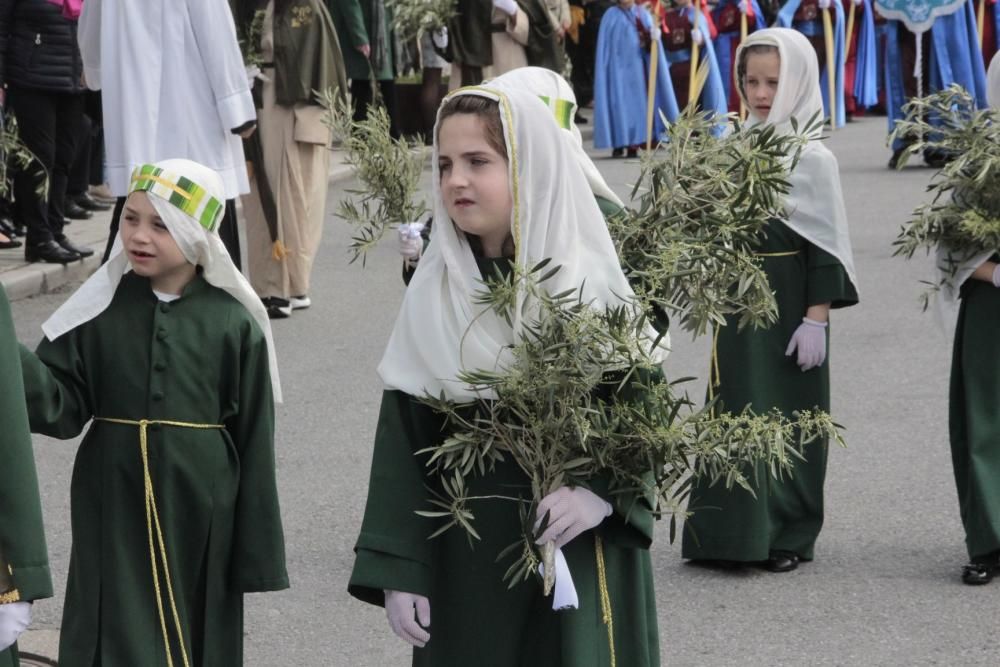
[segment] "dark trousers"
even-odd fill
[[[33,245],[63,238],[64,205],[70,167],[75,155],[84,101],[82,94],[44,92],[10,86],[7,93],[7,100],[17,119],[20,139],[38,160],[16,174],[14,180],[14,192],[17,216],[27,229],[26,238],[28,244]],[[47,173],[49,177],[47,196],[37,193]]]
[[[225,204],[225,213],[219,227],[219,235],[233,262],[239,270],[242,270],[240,256],[240,247],[238,229],[236,205],[235,199],[228,199]],[[107,262],[112,248],[119,232],[119,221],[122,214],[126,197],[118,197],[114,208],[110,228],[110,233],[101,263]]]
[[[372,81],[364,79],[353,79],[351,83],[350,90],[353,103],[353,120],[358,121],[364,120],[367,116],[367,108],[374,103]],[[379,80],[378,83],[381,100],[387,111],[390,121],[390,134],[394,139],[399,137],[397,114],[396,92],[393,80]]]
[[[89,186],[103,184],[103,139],[102,116],[100,92],[88,90],[85,94],[85,107],[79,121],[77,150],[70,171],[67,192],[70,197],[86,193]]]

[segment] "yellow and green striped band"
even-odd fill
[[[167,171],[150,164],[145,164],[136,168],[132,175],[129,192],[144,191],[157,195],[197,221],[203,227],[210,232],[216,231],[225,211],[224,203],[210,194],[202,187],[184,176]]]
[[[572,128],[576,104],[568,100],[559,98],[552,99],[547,96],[539,95],[540,99],[548,106],[553,113],[558,124],[562,129],[569,130]]]

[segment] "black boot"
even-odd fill
[[[62,248],[69,252],[75,253],[82,258],[89,257],[94,254],[94,250],[90,248],[78,246],[72,243],[65,235],[60,238],[57,238],[56,241]]]
[[[43,262],[65,264],[81,259],[80,255],[64,248],[54,240],[50,240],[37,244],[29,245],[25,247],[25,259],[29,262]]]

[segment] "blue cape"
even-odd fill
[[[637,16],[649,30],[653,27],[652,18],[644,8],[634,6],[628,11],[616,6],[605,11],[600,24],[595,62],[594,97],[594,148],[615,148],[646,143],[647,88],[650,55],[641,48],[635,22]],[[654,116],[654,138],[663,136],[664,125],[660,117],[660,112],[670,121],[675,120],[679,113],[662,42],[659,47]]]
[[[726,98],[727,106],[733,102],[729,98],[731,90],[730,83],[735,75],[735,68],[732,62],[733,46],[734,42],[738,44],[740,37],[739,32],[732,32],[724,33],[720,32],[714,42],[714,50]],[[761,8],[756,0],[750,0],[755,18],[753,26],[749,26],[749,33],[766,28],[766,23]],[[740,0],[721,0],[713,12],[713,16],[717,17],[720,10],[727,5],[738,5]]]
[[[930,53],[924,52],[922,57],[929,58],[930,81],[924,81],[923,88],[924,95],[941,90],[953,84],[960,84],[972,95],[978,108],[987,108],[987,93],[986,74],[981,52],[978,47],[978,36],[974,6],[971,0],[958,11],[950,15],[936,18],[931,28],[931,44]],[[905,118],[902,108],[907,101],[903,85],[902,56],[900,37],[905,28],[900,21],[888,21],[885,78],[888,86],[887,103],[888,128],[891,133],[897,121]],[[894,151],[903,147],[904,143],[897,139],[892,146]]]
[[[878,66],[879,62],[876,31],[874,21],[874,10],[871,0],[864,0],[862,12],[859,25],[857,12],[855,28],[858,32],[855,77],[853,93],[858,106],[864,108],[876,105],[878,101],[878,85],[879,81]]]
[[[845,48],[845,17],[843,8],[838,0],[833,0],[831,5],[834,9],[834,36],[835,48],[834,52],[835,72],[836,119],[835,127],[843,127],[846,123],[846,114],[844,96],[844,70],[846,57]],[[822,21],[802,22],[793,22],[794,15],[802,0],[789,0],[782,7],[777,16],[776,23],[778,27],[793,28],[809,36],[823,36]],[[820,85],[825,112],[829,118],[829,85],[828,66],[823,66],[820,73]]]

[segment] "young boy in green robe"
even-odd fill
[[[708,396],[718,398],[718,410],[740,411],[747,406],[759,413],[776,409],[790,419],[796,410],[829,410],[828,322],[830,309],[853,305],[859,300],[836,157],[821,144],[818,126],[789,177],[791,187],[787,199],[788,220],[770,222],[758,251],[778,305],[779,322],[767,329],[739,328],[732,317],[717,331]],[[823,522],[823,487],[826,469],[827,443],[810,443],[789,476],[777,481],[758,469],[755,498],[745,490],[696,480],[691,492],[682,549],[684,559],[732,563],[761,562],[772,572],[786,572],[813,558],[814,546]],[[778,132],[792,133],[822,111],[816,55],[806,38],[795,30],[775,28],[757,31],[741,44],[736,56],[739,90],[749,112],[749,124],[772,124]]]
[[[32,601],[52,596],[52,587],[42,522],[42,515],[23,388],[18,347],[6,294],[0,285],[0,378],[0,412],[3,416],[3,429],[0,435],[0,667],[16,667],[19,663],[15,640],[30,624]]]
[[[273,407],[280,393],[269,323],[264,307],[232,262],[217,233],[225,202],[221,177],[209,168],[187,160],[169,160],[135,170],[110,259],[42,326],[45,336],[34,354],[22,347],[21,357],[32,431],[59,438],[72,438],[93,421],[78,450],[71,484],[72,544],[58,663],[63,667],[91,667],[96,664],[137,667],[243,665],[243,594],[288,588],[284,547],[276,487],[273,434]]]
[[[1000,356],[997,352],[996,332],[1000,322],[1000,248],[987,249],[966,259],[957,252],[958,262],[947,248],[941,248],[948,260],[939,263],[946,286],[939,295],[940,299],[953,303],[960,298],[952,361],[949,402],[949,425],[951,452],[969,561],[962,569],[962,582],[971,585],[988,584],[1000,568],[1000,426]],[[988,98],[991,106],[1000,110],[1000,54],[994,56],[988,70]]]
[[[561,269],[544,287],[554,293],[584,285],[583,299],[599,308],[627,300],[631,292],[593,192],[552,112],[539,97],[519,86],[497,79],[481,87],[459,89],[442,104],[436,124],[433,169],[434,233],[409,286],[379,371],[385,386],[375,440],[368,498],[348,591],[360,600],[385,607],[391,631],[413,646],[413,665],[442,667],[487,664],[495,666],[651,667],[659,664],[658,630],[649,548],[653,525],[652,509],[642,498],[633,502],[607,492],[607,485],[563,486],[540,500],[534,519],[549,515],[548,525],[536,539],[538,544],[553,542],[557,548],[555,598],[550,600],[534,578],[510,587],[503,579],[511,559],[497,557],[508,545],[522,541],[524,527],[515,497],[533,497],[529,477],[508,458],[469,480],[478,539],[471,545],[461,530],[449,530],[428,540],[444,521],[420,516],[441,483],[419,451],[448,438],[443,417],[418,399],[428,394],[459,402],[477,399],[476,391],[456,379],[463,369],[500,369],[522,330],[520,322],[509,323],[475,300],[484,277],[532,266],[545,257]],[[517,298],[530,310],[532,298],[521,293]]]

